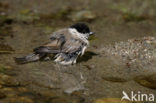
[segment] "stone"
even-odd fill
[[[117,77],[103,77],[101,78],[107,81],[116,82],[127,82],[127,80],[123,78]]]
[[[8,97],[12,97],[17,96],[17,91],[16,91],[12,88],[6,88],[8,87],[1,89],[0,91]]]
[[[19,82],[17,80],[10,76],[4,74],[0,74],[0,84],[6,86],[19,86]]]
[[[8,54],[13,53],[14,50],[13,49],[11,46],[4,44],[0,44],[0,54]]]
[[[147,76],[136,77],[134,80],[141,85],[149,88],[156,89],[156,74],[151,75]]]
[[[0,91],[0,99],[5,98],[7,96],[5,94]]]
[[[121,98],[101,98],[99,99],[98,99],[92,102],[92,103],[142,103],[140,102],[133,102],[126,100],[124,100],[121,102]]]
[[[91,21],[95,19],[97,17],[96,14],[91,11],[87,10],[81,10],[83,11],[79,11],[71,14],[70,18],[74,21]]]
[[[10,97],[9,103],[33,103],[35,102],[31,99],[27,97],[12,97],[11,99]]]
[[[66,103],[68,102],[64,99],[60,98],[53,98],[49,101],[47,102],[50,103]]]

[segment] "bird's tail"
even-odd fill
[[[30,62],[34,62],[40,60],[40,55],[38,54],[33,54],[35,53],[29,55],[19,58],[14,58],[16,62],[16,63],[20,64],[24,64]]]

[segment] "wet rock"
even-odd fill
[[[69,18],[68,17],[73,10],[72,7],[68,6],[65,6],[61,8],[55,12],[47,14],[40,14],[40,20],[44,21],[45,22],[53,20],[58,20],[56,19],[63,20],[68,20]]]
[[[63,92],[70,94],[75,91],[84,90],[85,89],[82,83],[77,80],[76,77],[72,76],[74,75],[68,74],[62,74],[61,77],[62,75],[62,80],[61,78],[62,84],[61,85],[63,90],[65,91]]]
[[[3,8],[8,8],[9,6],[10,5],[6,2],[0,2],[0,7]]]
[[[11,24],[13,21],[14,20],[5,15],[0,15],[0,26],[4,26],[6,24]]]
[[[2,92],[0,90],[0,99],[5,98],[7,96]]]
[[[68,103],[65,99],[59,98],[50,98],[52,99],[47,102],[49,103]]]
[[[107,81],[116,82],[127,82],[127,80],[123,78],[117,77],[105,77],[101,78]]]
[[[45,100],[49,101],[50,99],[50,102],[52,98],[58,98],[58,96],[54,93],[50,91],[45,91],[38,93],[43,96]]]
[[[5,15],[6,15],[7,10],[9,7],[9,6],[8,2],[3,1],[5,2],[0,2],[0,15],[4,16]],[[1,22],[1,21],[0,20],[0,22]]]
[[[142,21],[148,19],[148,17],[144,15],[138,15],[130,13],[123,13],[122,18],[123,16],[124,21],[128,22],[131,21],[137,21],[135,22]]]
[[[91,66],[91,65],[95,64],[95,68],[93,68],[95,74],[93,75],[97,76],[94,78],[101,79],[105,82],[105,81],[116,82],[121,82],[119,83],[126,82],[132,80],[136,77],[142,75],[144,76],[154,74],[156,73],[155,67],[156,67],[156,43],[156,39],[153,37],[142,37],[144,38],[135,39],[131,39],[127,41],[123,42],[115,43],[114,45],[110,45],[104,46],[100,49],[96,49],[96,53],[100,55],[98,56],[93,57],[87,65]]]
[[[13,48],[8,45],[4,44],[0,44],[0,54],[9,54],[13,52],[14,51]]]
[[[123,3],[119,2],[119,3],[114,5],[113,9],[120,11],[123,15],[123,19],[126,21],[142,21],[142,20],[154,18],[156,14],[155,11],[156,8],[155,7],[156,2],[147,0],[143,1],[145,2],[140,2],[142,1],[140,0],[136,1],[129,1],[124,3],[122,2]],[[139,2],[139,7],[138,5]]]
[[[101,51],[101,54],[102,52],[104,56],[109,56],[109,58],[114,58],[114,62],[116,62],[116,63],[121,60],[123,66],[124,64],[125,66],[125,68],[133,70],[142,70],[142,74],[146,69],[149,72],[153,73],[155,71],[156,63],[156,41],[155,37],[142,37],[144,38],[137,39],[133,39],[129,40],[126,42],[121,42],[114,44],[116,45],[111,45],[103,48]],[[116,57],[118,58],[115,58]]]
[[[96,17],[96,14],[91,11],[87,10],[81,10],[83,11],[79,11],[71,14],[70,18],[74,21],[91,21],[95,19],[96,19],[97,15]]]
[[[4,96],[11,97],[17,96],[18,93],[15,89],[11,88],[2,88],[0,91],[4,94],[6,95]]]
[[[0,74],[0,84],[4,86],[10,86],[8,87],[14,86],[12,87],[16,86],[19,86],[19,82],[15,79],[12,77],[4,74]]]
[[[26,23],[31,23],[35,21],[40,19],[39,15],[33,11],[29,9],[25,9],[21,10],[17,15],[11,15],[10,18],[15,20],[18,21]]]
[[[8,36],[13,37],[13,34],[11,33],[12,31],[12,29],[10,25],[3,23],[1,24],[0,25],[1,25],[0,28],[0,39],[4,39],[4,37]],[[3,43],[3,45],[4,45],[4,44]]]
[[[13,97],[9,99],[9,103],[33,103],[35,102],[31,99],[27,97]]]
[[[136,77],[134,80],[141,85],[149,88],[156,89],[156,74],[152,74],[154,75],[144,76]]]
[[[8,70],[12,70],[12,67],[4,65],[1,64],[0,67],[0,73],[6,74]]]
[[[73,9],[69,6],[66,6],[62,8],[55,14],[54,18],[55,17],[57,19],[64,19],[64,20],[68,19],[68,15],[72,12]]]
[[[91,70],[95,68],[95,65],[83,65],[89,70]]]
[[[93,102],[93,103],[142,103],[140,102],[133,102],[126,100],[124,100],[121,102],[121,98],[100,98],[102,99],[98,99]]]
[[[18,86],[17,91],[21,93],[23,92],[27,92],[29,90],[27,88],[23,87],[19,87]]]
[[[0,85],[0,89],[4,86]]]

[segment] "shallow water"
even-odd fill
[[[3,69],[0,69],[0,73],[2,84],[0,80],[0,93],[3,94],[0,98],[0,102],[7,103],[10,101],[14,103],[23,101],[27,103],[67,103],[88,103],[99,98],[105,98],[109,97],[122,98],[122,91],[129,93],[132,91],[145,93],[150,94],[148,93],[156,94],[155,87],[155,70],[150,68],[155,68],[155,62],[150,62],[154,64],[144,66],[148,68],[137,67],[139,68],[130,68],[123,62],[121,58],[107,55],[106,57],[99,51],[110,44],[114,45],[114,43],[134,38],[141,38],[145,36],[149,36],[156,37],[156,19],[155,21],[156,13],[156,2],[151,0],[152,1],[145,0],[129,1],[119,0],[121,1],[107,0],[86,1],[80,0],[73,1],[43,0],[34,1],[22,0],[4,0],[6,1],[1,0],[0,12],[8,17],[2,23],[1,27],[8,27],[12,29],[3,29],[7,31],[6,36],[2,36],[3,39],[0,39],[0,43],[9,45],[14,51],[7,50],[9,53],[0,54],[0,63]],[[71,14],[74,13],[80,12],[83,10],[88,10],[93,12],[97,16],[91,20],[81,20],[87,23],[96,34],[96,38],[90,42],[90,46],[84,56],[80,58],[77,64],[70,66],[63,66],[56,64],[52,61],[41,61],[22,65],[18,65],[14,62],[13,57],[18,57],[26,55],[32,52],[33,48],[37,47],[49,41],[49,37],[52,32],[61,28],[66,27],[78,21],[71,21]],[[8,18],[12,20],[12,22],[7,22]],[[134,80],[137,78],[143,78],[141,82],[140,79]],[[10,82],[8,78],[12,78]],[[142,81],[149,83],[142,83]],[[153,46],[154,50],[155,46]]]

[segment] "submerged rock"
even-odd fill
[[[31,99],[27,97],[13,97],[9,99],[9,103],[33,103],[35,102]]]
[[[126,100],[121,101],[121,98],[101,98],[96,100],[92,103],[142,103],[140,102],[133,102]]]
[[[8,45],[2,44],[0,44],[0,54],[9,54],[13,52],[14,51],[13,48]]]
[[[21,23],[21,21],[25,23],[31,23],[37,20],[41,20],[40,19],[39,15],[32,10],[28,9],[24,9],[20,11],[19,12],[19,13],[15,15],[11,15],[10,18],[15,20],[16,21],[20,21]]]
[[[71,13],[73,14],[69,17],[74,21],[91,21],[95,19],[96,19],[97,15],[96,17],[96,14],[91,11],[87,10],[82,10],[82,11]]]
[[[7,96],[5,94],[0,91],[0,99],[5,98]]]
[[[137,39],[132,39],[127,41],[129,42],[122,42],[116,43],[113,47],[113,45],[108,46],[103,48],[101,51],[104,55],[111,56],[111,57],[113,56],[117,56],[126,64],[128,68],[139,69],[139,68],[144,69],[152,70],[156,70],[156,39],[153,37],[143,37],[145,38]]]
[[[14,78],[10,76],[4,74],[0,74],[0,84],[4,86],[14,86],[12,87],[16,86],[19,86],[19,82]]]
[[[61,75],[63,77],[61,79],[62,83],[61,81],[62,85],[61,83],[63,89],[65,93],[69,93],[70,94],[74,92],[75,91],[84,90],[85,89],[83,85],[80,81],[77,80],[75,76],[70,74],[65,74],[65,73]]]
[[[67,100],[57,97],[58,98],[52,98],[47,102],[50,103],[68,103]]]
[[[102,49],[98,51],[101,57],[101,61],[103,60],[103,64],[98,63],[98,68],[105,68],[104,70],[102,69],[98,70],[100,75],[102,75],[102,78],[107,81],[116,82],[122,82],[130,80],[134,80],[138,82],[138,83],[147,87],[154,88],[155,88],[155,79],[153,75],[155,75],[156,73],[156,38],[154,37],[142,37],[144,38],[136,39],[131,39],[126,42],[123,42],[115,43],[115,45],[111,45],[103,47]],[[97,58],[96,62],[101,62]],[[148,75],[152,75],[152,77],[150,76]]]
[[[127,82],[127,80],[123,79],[125,78],[115,77],[103,77],[104,80],[114,82]]]
[[[135,81],[141,85],[142,85],[149,88],[156,89],[156,74],[152,74],[154,75],[144,76],[142,76],[135,78]]]
[[[12,97],[17,96],[18,92],[13,88],[3,87],[5,88],[0,89],[1,92],[7,97]]]

